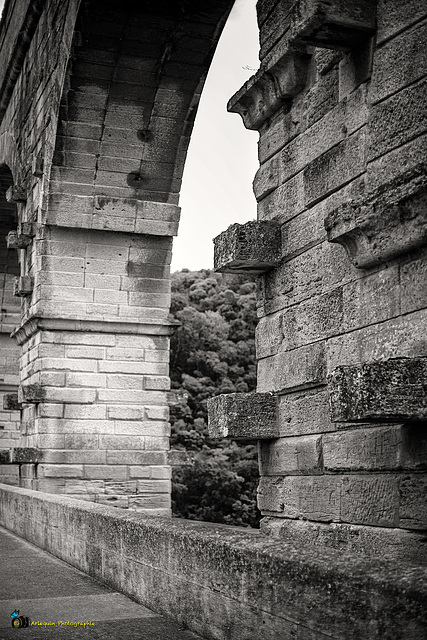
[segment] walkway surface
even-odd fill
[[[200,636],[181,628],[177,622],[154,613],[143,606],[100,583],[55,557],[0,527],[0,640],[19,639],[66,639],[141,640],[200,640]],[[32,625],[27,628],[12,628],[11,613],[18,609],[20,616],[28,617],[30,621],[44,623],[56,623],[49,626]],[[94,624],[85,627],[58,623],[90,622]]]

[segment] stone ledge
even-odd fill
[[[15,447],[13,448],[0,450],[0,464],[20,464],[37,463],[42,460],[43,453],[40,449],[25,447]]]
[[[304,46],[289,43],[285,50],[276,58],[269,58],[255,75],[250,78],[243,86],[229,101],[227,107],[227,111],[240,114],[245,127],[254,130],[259,130],[266,121],[303,89],[306,81],[308,64],[310,57]]]
[[[395,258],[400,255],[416,249],[427,243],[427,169],[425,163],[421,163],[412,169],[403,173],[397,178],[369,194],[359,202],[345,203],[328,214],[325,220],[325,226],[329,242],[341,244],[346,250],[353,264],[359,268],[369,268]]]
[[[18,411],[22,409],[22,405],[21,404],[18,400],[18,393],[8,393],[10,394],[5,394],[3,397],[3,409],[9,411]]]
[[[327,378],[331,416],[332,422],[363,422],[371,420],[376,422],[417,421],[427,420],[427,358],[419,358],[407,359],[402,358],[349,366],[339,366]]]
[[[24,249],[28,247],[32,240],[33,236],[23,234],[16,231],[10,231],[6,237],[7,247],[9,249]]]
[[[373,35],[376,29],[376,0],[355,0],[351,1],[333,0],[299,0],[295,4],[291,16],[291,38],[301,43],[318,47],[347,51],[359,46],[366,39]]]
[[[11,337],[16,339],[17,343],[20,345],[24,343],[32,336],[39,331],[70,331],[96,333],[105,333],[135,335],[170,335],[180,323],[172,319],[164,322],[160,321],[153,321],[145,320],[142,322],[137,319],[133,322],[106,321],[63,318],[59,317],[43,317],[35,316],[28,319],[11,333]]]
[[[208,408],[209,432],[211,437],[219,438],[242,439],[274,439],[279,437],[278,397],[268,393],[234,393],[232,394],[222,394],[209,399],[207,403]]]
[[[153,610],[170,616],[197,633],[219,640],[242,637],[246,640],[259,640],[261,627],[263,640],[292,637],[298,640],[345,639],[394,640],[423,638],[427,622],[427,569],[386,558],[377,558],[312,546],[303,548],[290,542],[276,541],[239,528],[143,515],[63,497],[2,485],[0,489],[0,524],[72,565],[140,602]]]
[[[34,279],[30,276],[21,276],[14,279],[14,284],[13,295],[17,297],[27,297],[31,295],[33,290],[34,284]]]
[[[280,227],[275,221],[252,221],[244,224],[234,224],[214,239],[214,269],[219,272],[226,273],[249,273],[253,275],[259,275],[270,270],[279,264],[281,257],[281,232]]]

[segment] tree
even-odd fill
[[[193,271],[183,270],[172,275],[172,298],[171,313],[181,324],[171,339],[171,371],[172,389],[176,390],[181,400],[171,407],[171,447],[194,452],[194,465],[174,468],[172,480],[172,497],[174,514],[180,517],[245,526],[258,526],[260,515],[256,507],[256,488],[258,481],[257,451],[255,443],[242,444],[224,439],[220,441],[210,439],[207,426],[207,399],[220,393],[249,392],[255,390],[256,374],[254,337],[256,321],[255,282],[247,282],[246,276],[222,276],[209,270]]]

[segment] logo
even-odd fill
[[[29,617],[20,616],[19,614],[19,610],[15,610],[11,615],[11,623],[12,627],[17,628],[29,627],[30,621]]]

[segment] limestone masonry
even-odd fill
[[[426,105],[427,5],[421,0],[258,0],[261,69],[230,99],[228,110],[241,115],[245,127],[259,131],[259,169],[253,181],[259,220],[231,227],[215,240],[215,265],[218,271],[257,274],[259,323],[257,328],[258,394],[214,397],[209,403],[213,435],[259,440],[260,479],[258,502],[263,515],[262,533],[284,540],[427,564],[427,429],[427,313]],[[170,515],[169,397],[170,267],[172,240],[178,229],[181,176],[199,97],[222,28],[234,1],[230,0],[122,0],[7,0],[0,30],[0,254],[2,276],[0,390],[5,399],[0,414],[3,483],[136,510],[153,515]]]

